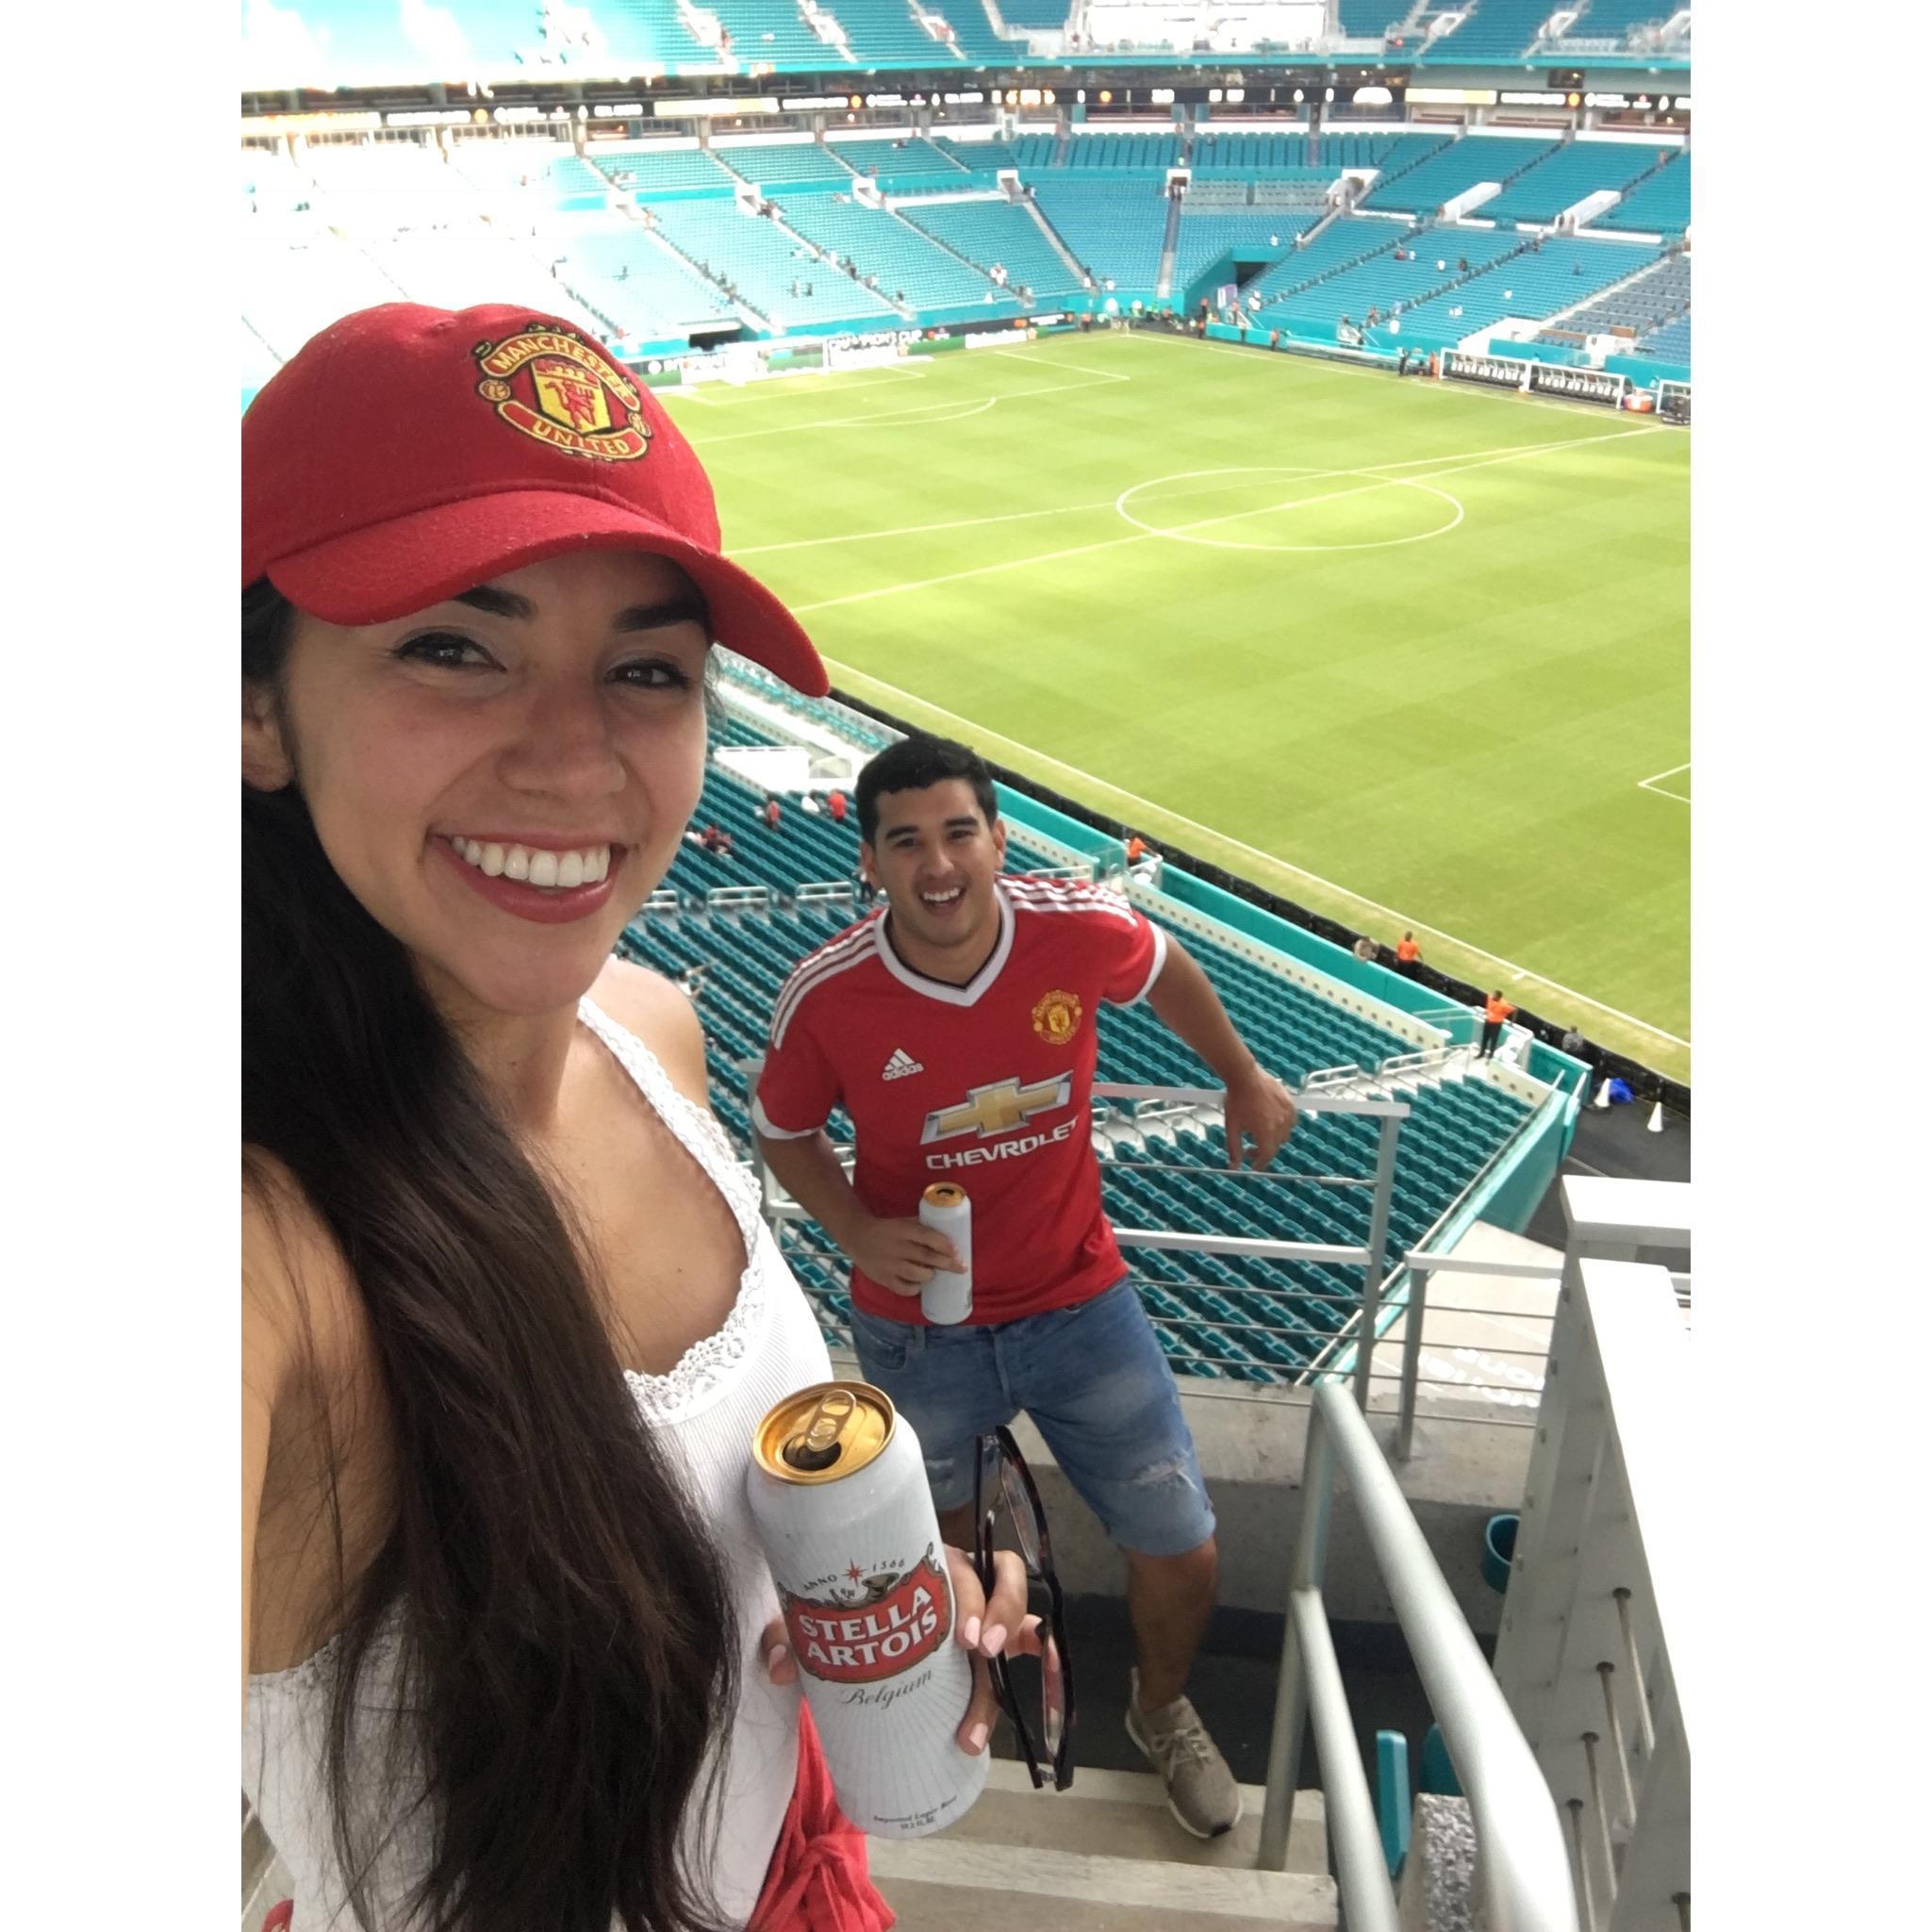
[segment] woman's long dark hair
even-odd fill
[[[341,1251],[364,1311],[393,1445],[394,1507],[379,1554],[360,1577],[342,1577],[326,1760],[336,1843],[357,1918],[376,1928],[374,1869],[397,1829],[430,1834],[430,1864],[412,1909],[438,1932],[695,1932],[715,1923],[706,1888],[678,1857],[685,1810],[721,1787],[723,1751],[700,1792],[706,1745],[726,1732],[736,1693],[736,1633],[720,1561],[677,1478],[642,1423],[566,1219],[419,984],[408,954],[345,887],[321,846],[298,784],[272,794],[243,786],[243,1143],[284,1163]],[[274,694],[292,633],[293,610],[265,581],[243,592],[243,678]],[[429,1796],[412,1819],[372,1793],[367,1666],[394,1641],[401,1687],[375,1788],[400,1793],[413,1765]],[[329,1495],[340,1570],[341,1513]]]

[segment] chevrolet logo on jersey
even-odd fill
[[[983,1139],[1012,1131],[1034,1115],[1068,1105],[1071,1096],[1071,1074],[1065,1074],[1024,1087],[1012,1078],[970,1089],[966,1102],[928,1114],[922,1134],[922,1145],[975,1132]]]

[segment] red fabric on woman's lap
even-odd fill
[[[750,1932],[887,1932],[897,1923],[895,1914],[869,1880],[865,1836],[840,1812],[809,1706],[801,1702],[798,1775],[792,1799],[774,1847],[765,1885],[750,1918]]]

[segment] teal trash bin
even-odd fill
[[[1502,1513],[1490,1518],[1485,1527],[1482,1570],[1484,1580],[1499,1594],[1506,1593],[1514,1552],[1520,1519],[1516,1513]]]

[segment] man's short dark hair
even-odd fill
[[[990,771],[977,753],[960,742],[916,731],[874,756],[860,771],[853,789],[861,834],[867,845],[875,842],[878,827],[878,800],[882,793],[922,790],[948,780],[964,779],[970,784],[977,803],[989,827],[998,817],[998,801]]]

